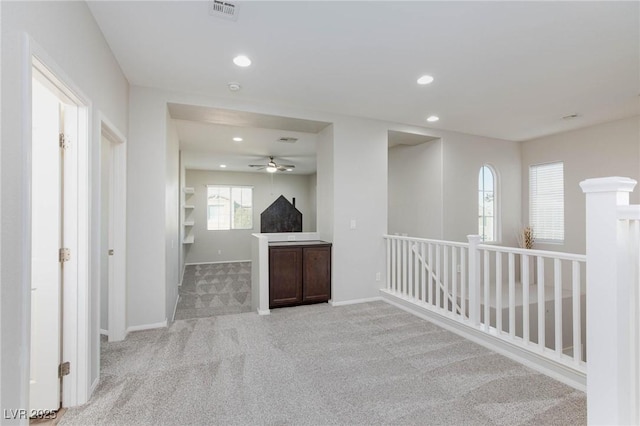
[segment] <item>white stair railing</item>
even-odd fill
[[[458,314],[462,313],[460,305],[457,301],[455,296],[456,290],[449,291],[435,273],[425,258],[419,253],[417,249],[418,245],[413,243],[411,250],[425,271],[432,280],[434,280],[435,284],[447,299],[450,304],[456,309],[456,313]],[[445,259],[445,265],[447,262]]]
[[[467,243],[453,242],[393,235],[386,235],[387,253],[387,287],[381,294],[386,301],[398,302],[406,307],[417,307],[425,313],[435,314],[471,329],[489,346],[494,347],[497,339],[508,354],[527,352],[528,363],[545,359],[547,372],[555,377],[567,374],[566,382],[580,389],[585,389],[586,375],[584,328],[584,268],[586,257],[581,255],[480,244],[480,236],[470,235]]]
[[[461,243],[385,235],[387,251],[387,287],[381,291],[383,299],[528,365],[587,392],[588,424],[640,424],[640,206],[629,206],[629,194],[637,183],[629,178],[612,177],[583,181],[581,186],[586,195],[586,255],[530,250],[481,244],[478,236],[468,236],[469,243]],[[586,375],[586,360],[590,365]],[[445,295],[441,304],[440,293]]]

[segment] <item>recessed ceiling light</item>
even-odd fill
[[[238,55],[240,56],[236,56],[233,60],[234,64],[241,67],[247,67],[251,65],[251,61],[247,56],[243,55]]]
[[[419,78],[418,77],[417,83],[421,85],[426,85],[431,83],[435,80],[434,79],[432,76],[428,75],[424,75]]]
[[[220,164],[219,168],[220,167],[221,168],[225,168],[228,166],[224,164]]]
[[[435,122],[439,120],[439,117],[437,116],[431,115],[433,116],[429,116],[426,120],[426,121],[431,122]]]
[[[238,142],[242,142],[243,140],[243,138],[239,137],[233,137],[233,141]]]
[[[234,82],[230,82],[229,84],[228,82],[228,89],[232,92],[236,92],[240,90],[241,89],[241,85],[238,83]]]

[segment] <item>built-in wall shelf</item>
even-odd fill
[[[182,220],[182,240],[183,244],[193,244],[195,239],[193,227],[195,226],[194,213],[195,205],[193,203],[195,191],[194,187],[183,187],[182,191],[184,194],[182,197],[182,212],[181,216]]]

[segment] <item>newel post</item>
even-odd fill
[[[473,325],[480,325],[480,292],[480,259],[478,247],[481,240],[480,235],[468,235],[469,249],[469,268],[468,272],[469,280],[469,318]]]
[[[586,195],[586,284],[587,382],[587,415],[589,424],[629,424],[632,419],[632,409],[635,402],[630,400],[632,382],[629,374],[631,347],[630,331],[631,313],[629,300],[630,294],[629,282],[621,279],[621,265],[617,255],[619,242],[618,229],[618,206],[629,204],[629,193],[633,191],[636,181],[628,178],[618,177],[587,179],[579,184]]]

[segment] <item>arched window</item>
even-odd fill
[[[497,241],[497,217],[496,212],[497,208],[496,189],[496,175],[493,169],[489,165],[484,165],[480,168],[478,186],[478,211],[479,225],[478,232],[481,237],[481,241],[486,242],[493,242]]]

